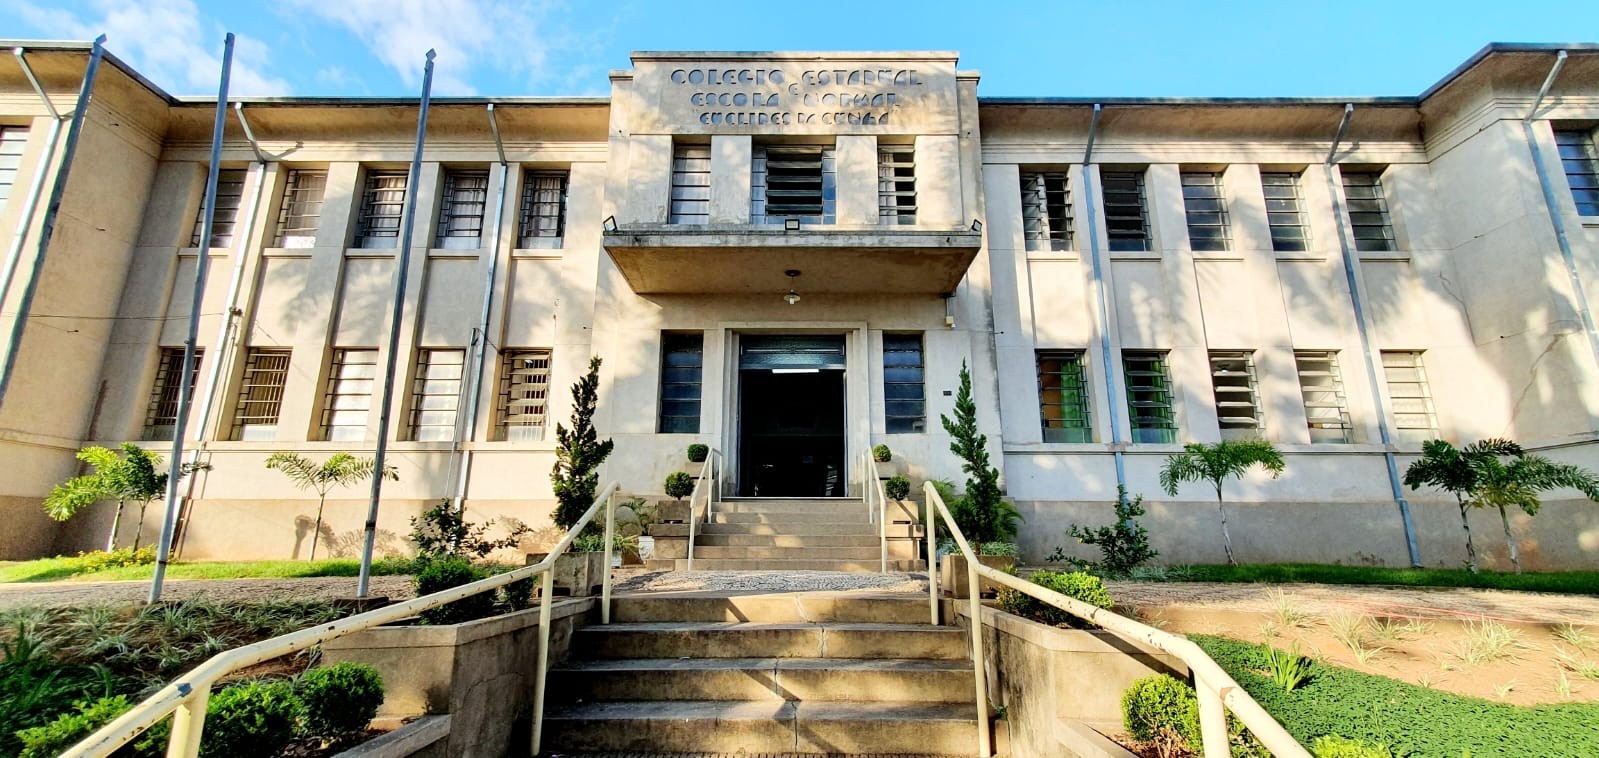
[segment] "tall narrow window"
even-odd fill
[[[1397,249],[1389,210],[1380,176],[1378,172],[1350,171],[1342,172],[1344,192],[1356,247],[1360,251],[1389,251]]]
[[[415,441],[452,441],[455,437],[455,429],[464,373],[464,350],[454,349],[419,349],[413,384],[409,422],[410,438]]]
[[[1596,149],[1592,130],[1556,130],[1555,135],[1558,150],[1578,214],[1584,216],[1599,216],[1599,153]]]
[[[0,209],[4,209],[15,183],[29,130],[23,127],[2,127],[0,131]]]
[[[926,410],[924,380],[925,369],[922,334],[888,334],[883,335],[884,371],[885,432],[890,433],[919,433],[926,431]]]
[[[1021,177],[1022,209],[1026,250],[1068,250],[1072,248],[1073,223],[1071,199],[1067,174],[1063,172],[1022,172]]]
[[[1300,188],[1300,174],[1287,172],[1262,172],[1261,177],[1272,243],[1273,251],[1304,251],[1308,249],[1309,235]]]
[[[333,351],[321,415],[322,439],[333,441],[365,441],[368,414],[371,409],[378,353],[377,349],[361,348],[338,348]]]
[[[708,224],[711,187],[710,182],[710,147],[705,145],[675,145],[672,163],[672,173],[668,222],[674,224],[699,225]]]
[[[1222,175],[1218,172],[1181,172],[1181,181],[1191,249],[1197,251],[1224,251],[1230,249],[1230,227],[1222,181]]]
[[[662,433],[698,433],[700,424],[702,371],[703,367],[703,332],[675,333],[667,332],[662,335],[663,343],[658,431]]]
[[[547,349],[515,349],[503,351],[499,378],[497,439],[503,441],[537,441],[543,439],[547,421],[547,408],[550,373],[551,351]]]
[[[896,225],[914,225],[916,217],[916,193],[914,145],[880,145],[878,150],[879,186],[879,220],[881,224]]]
[[[235,409],[231,439],[252,441],[273,440],[275,436],[291,355],[290,349],[268,348],[247,348],[245,364]]]
[[[403,171],[368,171],[366,177],[358,213],[355,247],[370,249],[394,248],[397,244],[407,189],[408,175]]]
[[[804,223],[831,224],[836,221],[836,174],[833,148],[825,146],[787,145],[755,145],[752,157],[752,224],[777,224],[789,219],[796,219]]]
[[[170,440],[174,438],[181,388],[179,378],[181,374],[185,350],[181,347],[169,347],[161,349],[142,436],[144,440]],[[188,384],[191,396],[199,373],[203,351],[197,349]]]
[[[1241,439],[1259,436],[1262,426],[1261,410],[1257,393],[1257,381],[1251,351],[1212,351],[1209,356],[1213,381],[1213,391],[1222,439]]]
[[[1420,351],[1380,351],[1385,378],[1392,405],[1392,411],[1397,436],[1412,441],[1429,439],[1437,436],[1437,423],[1432,400]]]
[[[1164,352],[1123,352],[1123,359],[1132,441],[1136,443],[1171,443],[1176,441],[1176,426],[1172,390]]]
[[[1091,440],[1083,351],[1042,351],[1037,354],[1037,366],[1043,442],[1087,443]]]
[[[1150,231],[1145,194],[1144,172],[1106,171],[1101,176],[1103,187],[1102,194],[1104,201],[1109,251],[1147,251],[1150,247]]]
[[[223,169],[218,172],[218,182],[216,192],[216,212],[214,216],[212,234],[209,248],[224,248],[231,247],[233,243],[238,214],[242,201],[243,191],[247,171],[243,169]],[[202,202],[197,214],[190,242],[190,247],[199,247],[206,210],[202,196]]]
[[[567,194],[569,174],[565,171],[529,171],[524,172],[521,206],[519,247],[524,249],[539,248],[561,248],[566,218]]]
[[[327,171],[295,169],[289,171],[286,178],[284,195],[278,219],[275,246],[283,248],[308,248],[314,246],[324,199],[327,177]]]
[[[1311,441],[1315,443],[1349,443],[1352,426],[1335,351],[1295,351],[1298,374]]]
[[[445,172],[443,193],[439,210],[436,247],[450,249],[478,249],[481,244],[488,189],[488,172],[475,170],[452,170]]]

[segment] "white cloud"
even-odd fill
[[[112,0],[92,0],[90,18],[26,1],[20,8],[24,21],[53,38],[91,39],[103,32],[109,37],[105,46],[155,83],[177,94],[215,95],[220,73],[223,29],[214,23],[204,23],[193,0],[143,0],[137,4]],[[270,50],[262,41],[237,34],[229,93],[241,96],[268,96],[289,94],[291,88],[287,81],[270,75]]]

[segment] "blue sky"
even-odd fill
[[[102,31],[111,35],[107,47],[173,94],[214,94],[223,31],[237,33],[235,95],[415,95],[425,49],[437,47],[436,95],[606,95],[607,70],[626,67],[630,50],[958,50],[964,67],[982,71],[982,95],[1087,96],[1353,96],[1418,94],[1489,41],[1559,42],[1599,40],[1599,14],[1592,0],[1417,2],[1413,0],[1277,0],[1273,2],[913,2],[772,2],[617,0],[15,0],[0,7],[0,36],[49,39],[87,39]]]

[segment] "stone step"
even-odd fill
[[[719,501],[712,506],[712,513],[795,513],[831,517],[837,515],[866,518],[867,507],[861,500],[823,500],[819,501],[791,500]]]
[[[869,536],[876,540],[879,532],[879,525],[865,522],[853,523],[810,522],[802,521],[779,524],[746,522],[734,523],[715,522],[699,525],[697,532],[706,535],[777,535],[800,536],[833,535]]]
[[[761,546],[719,546],[699,545],[695,549],[696,564],[701,559],[761,560],[774,559],[845,560],[866,561],[880,558],[881,550],[880,545],[854,546],[765,547]]]
[[[654,701],[839,701],[969,703],[973,697],[973,671],[968,660],[855,660],[799,658],[712,658],[708,659],[621,659],[572,662],[552,669],[548,690],[564,702],[649,700]]]
[[[584,626],[573,634],[573,654],[576,659],[729,658],[926,659],[960,660],[967,658],[969,652],[964,632],[958,628],[908,624],[854,623],[796,623],[652,622]]]
[[[876,527],[869,522],[867,513],[862,509],[858,509],[853,513],[819,513],[799,511],[795,512],[732,512],[719,508],[713,510],[709,523],[718,524],[807,524],[816,523],[859,524]]]
[[[822,547],[877,547],[880,539],[877,535],[777,534],[697,534],[697,550],[706,547],[797,547],[801,548]]]
[[[612,620],[616,623],[663,622],[855,623],[927,624],[929,617],[927,594],[879,594],[852,592],[815,592],[730,595],[724,592],[691,593],[620,595],[613,597]]]
[[[631,751],[685,752],[694,754],[717,753],[926,754],[973,755],[976,748],[976,710],[973,704],[920,704],[849,702],[800,703],[774,700],[753,702],[659,701],[607,702],[553,707],[543,720],[546,750]]]
[[[880,557],[864,560],[840,559],[790,559],[776,558],[760,559],[700,558],[697,549],[693,567],[694,571],[810,571],[879,572],[882,567]],[[652,559],[647,567],[652,571],[689,571],[687,558],[674,559]],[[918,560],[896,559],[891,557],[886,565],[889,572],[925,571],[925,561]]]

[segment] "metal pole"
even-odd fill
[[[1346,134],[1353,113],[1353,103],[1346,104],[1340,124],[1324,163],[1325,180],[1332,203],[1345,274],[1362,348],[1362,353],[1377,413],[1378,426],[1392,495],[1399,506],[1411,566],[1416,569],[1422,566],[1409,503],[1404,496],[1388,425],[1386,404],[1383,400],[1378,369],[1363,305],[1357,258],[1354,254],[1345,228],[1342,194],[1333,176],[1337,150]]]
[[[151,604],[159,601],[172,545],[178,505],[184,447],[194,390],[191,378],[196,369],[196,346],[210,257],[209,248],[214,228],[215,204],[223,141],[234,38],[233,33],[226,33],[218,95],[215,110],[201,230],[181,372],[179,376],[179,399],[175,421],[164,512],[155,568],[148,599]]]
[[[25,59],[23,48],[17,47],[12,50],[19,64],[52,120],[48,130],[38,166],[25,194],[21,199],[21,212],[15,232],[12,237],[0,276],[0,304],[4,301],[5,296],[10,290],[32,220],[37,209],[39,197],[53,162],[64,119],[59,113]]]
[[[209,699],[210,685],[198,687],[189,698],[173,712],[172,723],[167,752],[167,758],[194,758],[198,756]]]
[[[553,593],[553,573],[554,569],[553,565],[543,573],[541,588],[541,612],[539,624],[539,645],[537,653],[537,665],[533,707],[530,755],[535,756],[540,755],[546,691],[551,625],[551,601]],[[551,552],[552,557],[557,553]]]
[[[924,497],[926,514],[924,532],[926,547],[930,610],[930,625],[939,626],[938,585],[936,550],[936,513],[933,498],[937,496],[931,482],[925,482],[924,487]]]
[[[1112,363],[1108,295],[1104,281],[1104,268],[1099,247],[1094,201],[1092,153],[1102,112],[1102,105],[1097,103],[1093,107],[1093,112],[1082,164],[1084,187],[1083,195],[1088,222],[1089,248],[1093,281],[1097,298],[1097,308],[1100,325],[1099,337],[1103,378],[1105,383],[1108,421],[1110,429],[1116,479],[1119,486],[1125,487],[1126,481],[1124,454],[1120,432],[1120,416],[1115,388],[1115,372]]]
[[[612,575],[613,547],[615,537],[615,493],[613,492],[606,498],[606,523],[604,533],[605,546],[604,553],[604,567],[602,577],[601,624],[610,624],[611,611]]]
[[[46,253],[52,238],[70,171],[100,63],[103,58],[106,36],[102,34],[94,40],[62,152],[60,167],[56,172],[43,219],[30,275],[12,323],[6,353],[0,364],[0,407],[4,404],[42,269]],[[26,229],[20,226],[16,233],[19,238],[25,235]],[[7,293],[0,291],[0,300]]]
[[[971,643],[974,672],[975,698],[977,708],[978,754],[979,758],[987,758],[992,755],[989,716],[990,708],[986,688],[986,670],[983,651],[983,629],[980,578],[978,571],[979,559],[975,553],[967,552],[967,570]]]
[[[425,64],[414,153],[408,176],[405,216],[397,259],[395,290],[391,318],[377,436],[368,515],[365,524],[362,554],[358,579],[357,598],[366,598],[369,593],[371,566],[387,450],[392,402],[399,347],[399,339],[405,301],[421,164],[425,144],[435,53],[431,48],[425,55]]]
[[[1230,738],[1226,710],[1220,694],[1207,679],[1196,676],[1195,682],[1200,715],[1202,754],[1205,758],[1227,758],[1231,755]]]

